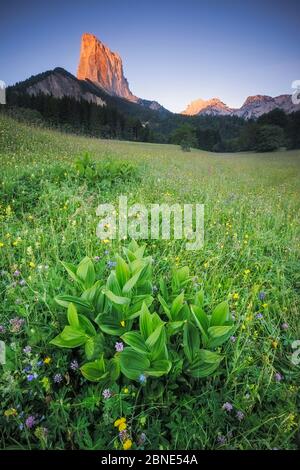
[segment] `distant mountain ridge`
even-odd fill
[[[62,98],[66,96],[76,99],[77,101],[84,100],[102,107],[107,105],[114,106],[126,113],[136,116],[144,121],[154,120],[159,116],[167,117],[173,114],[156,101],[143,99],[136,96],[131,92],[128,82],[124,75],[122,59],[118,53],[113,52],[94,35],[89,33],[83,33],[81,40],[80,56],[77,73],[77,77],[59,67],[37,75],[17,84],[13,88],[16,92],[21,91],[35,96],[40,93],[51,95],[56,98]],[[241,108],[235,109],[228,106],[218,98],[207,100],[199,99],[190,103],[184,111],[180,114],[184,116],[236,116],[243,119],[254,119],[278,107],[288,114],[300,110],[300,105],[293,105],[290,95],[281,95],[274,98],[266,95],[255,95],[247,98]]]
[[[277,108],[281,109],[288,114],[300,110],[300,105],[295,105],[293,104],[291,95],[282,95],[275,97],[264,95],[256,95],[254,96],[249,96],[241,107],[237,109],[229,107],[218,98],[213,98],[209,100],[198,99],[190,103],[187,108],[180,114],[192,116],[199,115],[222,116],[237,116],[244,119],[255,119]]]

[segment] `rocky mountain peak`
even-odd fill
[[[119,54],[115,52],[113,52],[94,35],[89,33],[85,33],[82,35],[81,44],[80,57],[77,75],[78,80],[89,80],[104,90],[109,94],[121,97],[131,101],[136,101],[138,100],[130,91],[127,79],[124,77],[122,60]]]

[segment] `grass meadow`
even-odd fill
[[[184,153],[179,146],[91,139],[27,126],[0,115],[0,338],[6,345],[6,364],[0,366],[0,449],[296,449],[299,441],[299,391],[300,367],[292,363],[293,341],[300,339],[299,305],[300,293],[299,209],[300,205],[300,151],[279,152],[262,154],[217,154],[196,150]],[[173,378],[174,370],[162,377],[150,377],[143,384],[122,376],[103,395],[103,384],[87,380],[79,371],[83,358],[80,349],[61,349],[49,343],[66,325],[66,310],[54,300],[59,295],[74,292],[74,286],[60,262],[77,264],[87,255],[107,278],[114,267],[115,257],[127,243],[122,241],[102,242],[96,237],[96,208],[101,203],[117,203],[121,194],[128,196],[128,203],[203,203],[205,207],[205,244],[200,251],[185,251],[185,241],[148,240],[145,253],[153,258],[153,295],[155,308],[163,318],[163,312],[157,300],[160,278],[168,280],[170,271],[187,265],[190,271],[189,293],[204,290],[204,311],[211,311],[219,302],[227,301],[234,321],[234,332],[220,348],[225,356],[217,371],[205,378],[189,380],[182,366]],[[137,169],[134,178],[113,178],[108,174],[97,181],[79,177],[74,168],[74,161],[86,151],[94,162],[128,162]],[[179,331],[178,348],[183,340]],[[117,421],[124,417],[125,427]]]

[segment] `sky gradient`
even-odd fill
[[[93,33],[103,42],[122,56],[124,73],[134,94],[144,99],[155,99],[171,111],[180,112],[193,100],[200,98],[206,99],[218,97],[231,107],[240,107],[247,96],[257,94],[277,95],[291,92],[291,82],[300,78],[300,0],[254,0],[250,2],[234,0],[137,1],[133,0],[117,1],[88,0],[84,2],[65,0],[46,2],[36,0],[26,1],[2,0],[0,8],[0,79],[11,85],[30,76],[59,66],[76,75],[80,48],[80,39],[83,32]]]

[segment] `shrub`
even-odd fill
[[[278,126],[274,125],[263,125],[257,129],[256,140],[255,150],[258,152],[264,152],[273,151],[278,149],[284,145],[284,132],[282,128]]]
[[[75,163],[75,168],[79,177],[85,179],[92,181],[105,183],[112,182],[116,183],[128,181],[135,179],[138,177],[137,167],[131,163],[110,159],[105,162],[94,162],[89,154],[87,153],[77,159]]]
[[[62,263],[76,285],[78,295],[61,295],[56,298],[57,303],[67,309],[67,324],[59,335],[51,341],[53,345],[64,348],[82,348],[84,360],[80,370],[86,379],[98,382],[104,386],[113,385],[123,374],[127,379],[145,383],[149,377],[156,378],[167,375],[176,380],[178,375],[199,379],[215,373],[224,356],[217,350],[233,333],[233,324],[227,302],[223,302],[216,307],[210,315],[205,313],[203,292],[199,291],[194,295],[191,291],[189,270],[186,266],[172,271],[170,283],[161,277],[158,297],[154,302],[152,279],[152,258],[144,255],[145,248],[132,241],[124,250],[125,259],[117,254],[115,270],[112,270],[106,281],[103,280],[103,269],[97,277],[92,260],[86,256],[77,266],[67,263]],[[115,338],[120,338],[115,344]]]

